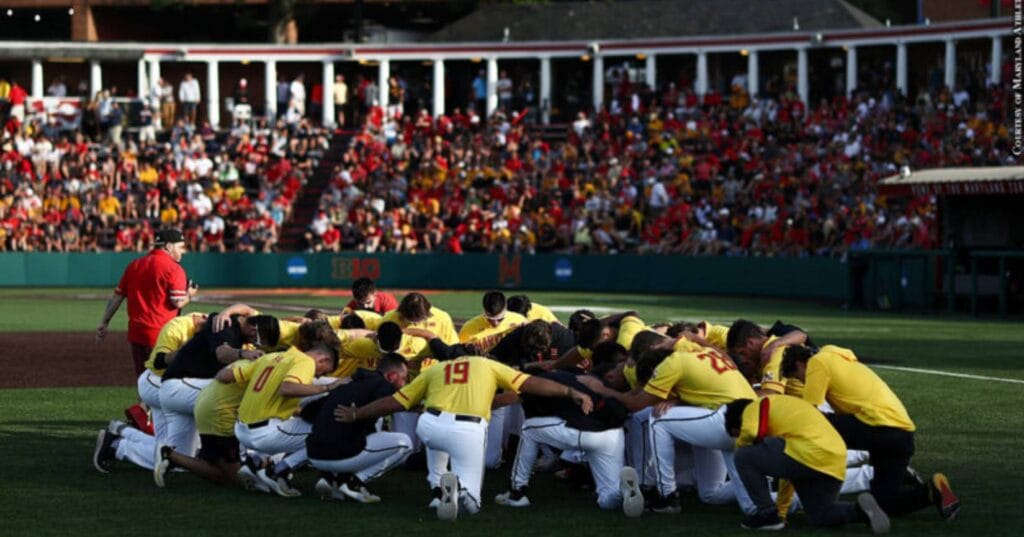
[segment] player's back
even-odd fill
[[[477,356],[466,356],[440,363],[424,371],[410,387],[417,383],[424,383],[423,405],[428,409],[434,409],[455,414],[465,414],[479,416],[489,420],[494,396],[498,388],[518,391],[519,386],[529,376],[493,360]]]
[[[303,384],[310,384],[315,374],[316,365],[314,360],[304,353],[293,347],[283,352],[264,355],[253,363],[251,371],[247,371],[245,376],[250,379],[239,407],[239,421],[249,424],[271,418],[288,419],[299,405],[299,398],[286,398],[277,393],[284,382]]]
[[[744,398],[753,399],[757,397],[750,385],[729,358],[720,352],[710,348],[705,348],[700,352],[674,351],[655,370],[645,389],[649,393],[664,398],[673,395],[688,404],[713,409],[732,401]]]
[[[826,399],[838,413],[852,414],[868,425],[893,427],[909,431],[915,430],[915,426],[900,399],[882,379],[871,369],[859,361],[851,350],[827,344],[807,362],[806,386],[819,386],[824,383],[828,385]]]

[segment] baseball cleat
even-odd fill
[[[261,481],[257,475],[255,470],[249,465],[248,462],[242,464],[237,474],[238,479],[245,490],[269,493],[271,492],[270,488]]]
[[[644,498],[639,487],[639,478],[635,469],[627,466],[623,468],[620,474],[620,491],[623,501],[622,505],[625,516],[635,518],[641,516],[644,510]]]
[[[778,514],[777,510],[773,509],[771,512],[763,513],[757,513],[746,517],[741,523],[741,527],[745,529],[776,531],[785,528],[785,522]]]
[[[495,502],[499,505],[511,507],[526,507],[530,506],[530,501],[526,494],[526,488],[519,488],[500,494],[495,497]]]
[[[442,494],[439,486],[431,488],[431,500],[429,504],[428,503],[428,508],[432,509],[436,509],[440,504]]]
[[[339,501],[345,501],[346,495],[342,494],[333,484],[325,478],[320,478],[315,485],[315,491],[319,494],[322,501],[336,500]]]
[[[168,446],[159,445],[156,450],[158,455],[156,463],[154,466],[153,473],[154,481],[157,487],[161,488],[165,488],[165,476],[171,465],[169,458],[171,448]]]
[[[366,484],[357,477],[353,475],[345,482],[340,485],[339,489],[342,494],[361,503],[376,503],[381,501],[380,497],[373,494],[366,488]]]
[[[441,496],[439,504],[437,508],[437,515],[440,520],[449,521],[454,521],[457,519],[459,506],[459,496],[458,477],[453,473],[449,472],[442,475],[440,480]]]
[[[111,462],[114,460],[116,453],[113,443],[118,437],[106,429],[101,429],[98,433],[93,459],[94,466],[100,473],[109,473]]]
[[[267,469],[260,469],[256,474],[259,480],[264,484],[272,491],[280,496],[287,498],[292,498],[301,496],[301,492],[296,489],[292,486],[288,477],[283,475],[278,475],[271,477],[268,473]]]
[[[125,422],[120,420],[111,420],[108,424],[107,431],[114,435],[121,436],[123,431],[129,425]]]
[[[675,491],[666,497],[657,494],[652,497],[650,503],[645,506],[654,513],[663,514],[676,514],[682,511],[678,491]]]
[[[889,517],[880,507],[874,497],[871,493],[862,493],[858,495],[856,502],[858,507],[866,516],[868,520],[868,524],[874,534],[885,534],[889,532],[891,528]]]
[[[941,473],[936,473],[932,475],[930,482],[931,488],[931,497],[941,518],[947,522],[955,519],[959,512],[960,508],[960,502],[957,496],[953,492],[947,476]]]

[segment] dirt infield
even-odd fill
[[[93,332],[10,332],[0,335],[4,349],[0,354],[0,367],[5,372],[0,377],[0,389],[11,388],[105,386],[133,386],[137,378],[133,372],[129,347],[125,333],[110,333],[103,343],[96,344]]]

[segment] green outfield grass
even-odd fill
[[[0,390],[0,490],[5,501],[0,535],[251,535],[405,535],[409,534],[456,535],[741,535],[737,508],[704,506],[687,496],[682,515],[647,515],[635,521],[600,511],[587,494],[567,491],[565,485],[548,476],[536,476],[530,494],[534,507],[515,511],[495,505],[492,497],[506,488],[509,473],[504,469],[487,473],[482,514],[450,524],[439,523],[427,506],[425,474],[398,470],[372,487],[385,501],[380,505],[322,504],[312,493],[313,474],[299,475],[304,498],[290,500],[217,488],[188,475],[172,474],[166,490],[155,489],[149,473],[119,462],[110,476],[96,473],[90,462],[96,431],[134,399],[134,387]],[[1024,522],[1024,411],[1024,384],[878,369],[906,404],[918,427],[915,467],[923,472],[946,471],[964,504],[960,519],[947,526],[930,510],[894,521],[893,535],[1017,535]],[[850,346],[870,363],[1024,380],[1024,332],[1020,324],[957,318],[847,312],[836,307],[778,300],[607,294],[530,293],[532,300],[555,307],[563,320],[571,307],[638,309],[645,320],[709,319],[723,324],[741,316],[766,324],[778,318],[803,326],[817,342]],[[90,331],[96,327],[109,289],[24,290],[0,290],[0,333],[18,331]],[[340,308],[344,298],[301,295],[276,295],[246,299],[269,313],[290,314],[305,307]],[[459,319],[479,313],[479,292],[452,292],[429,296],[432,302]],[[787,532],[802,535],[867,535],[867,530],[856,526],[837,531],[811,531],[798,519]],[[232,297],[208,298],[190,306],[188,310],[214,311]],[[112,322],[112,331],[125,329],[124,308]]]

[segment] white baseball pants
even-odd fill
[[[676,452],[675,445],[676,441],[689,443],[693,447],[694,465],[694,475],[700,499],[708,504],[725,504],[737,502],[744,513],[753,514],[756,508],[742,484],[733,463],[734,439],[727,434],[725,427],[725,405],[716,410],[687,406],[672,407],[660,417],[652,417],[650,421],[651,444],[654,450],[658,489],[661,496],[667,496],[676,490],[675,459]]]
[[[151,470],[155,467],[156,445],[156,438],[132,427],[125,427],[121,434],[116,447],[116,460],[127,460],[145,469]]]
[[[235,434],[239,442],[245,447],[268,457],[281,453],[285,454],[283,460],[292,469],[298,468],[308,460],[306,449],[306,438],[311,431],[312,425],[300,418],[293,417],[286,420],[281,420],[277,418],[270,418],[265,425],[254,428],[238,421],[235,426]]]
[[[481,504],[480,497],[484,472],[484,457],[488,423],[482,419],[478,422],[457,420],[455,414],[444,412],[437,415],[426,412],[420,416],[416,432],[427,448],[428,482],[432,488],[440,486],[440,478],[447,470],[450,462],[452,472],[456,474],[459,480],[460,486],[468,497],[462,506],[471,514],[478,512]]]
[[[420,414],[419,412],[410,412],[405,411],[392,414],[391,431],[394,432],[406,434],[413,443],[412,453],[420,452],[421,447],[421,440],[417,435],[417,425]]]
[[[619,509],[622,505],[622,498],[619,488],[620,476],[625,463],[625,437],[622,428],[599,431],[582,431],[568,427],[564,419],[556,417],[537,417],[526,419],[522,427],[519,446],[512,472],[512,488],[517,489],[527,486],[542,443],[562,450],[575,450],[584,452],[596,484],[597,502],[602,509]]]
[[[198,445],[198,435],[195,427],[194,410],[195,402],[201,390],[215,379],[182,378],[184,379],[166,379],[161,382],[160,393],[160,406],[166,420],[166,445],[173,447],[175,451],[188,456],[194,456]]]
[[[345,459],[332,460],[316,459],[310,459],[310,463],[319,470],[339,474],[353,474],[363,482],[368,482],[379,477],[388,471],[404,462],[411,452],[412,443],[408,436],[402,433],[384,432],[378,432],[367,436],[365,449],[355,456]]]
[[[160,398],[161,378],[147,369],[139,377],[137,381],[137,386],[140,399],[145,403],[150,410],[154,431],[154,436],[158,444],[162,443],[166,443],[167,433],[167,423],[160,404]]]

